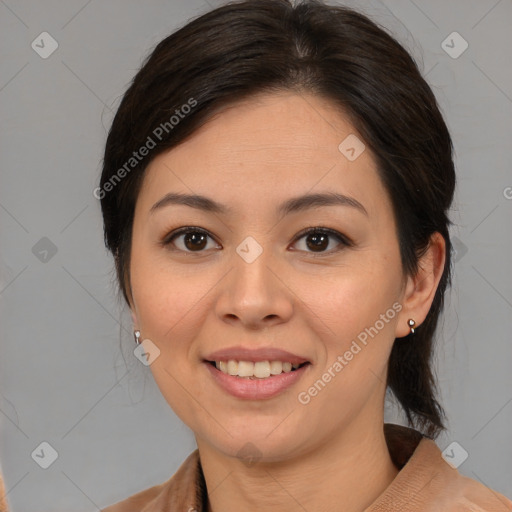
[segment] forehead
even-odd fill
[[[384,194],[372,154],[364,145],[347,116],[330,102],[317,96],[292,93],[273,93],[256,96],[223,109],[180,145],[156,157],[148,166],[139,198],[145,209],[149,208],[168,191],[199,194],[215,198],[219,202],[240,209],[252,209],[281,202],[285,199],[307,193],[330,191],[353,196],[371,210]],[[354,159],[346,157],[347,141],[359,155]]]

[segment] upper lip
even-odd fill
[[[307,358],[279,349],[272,347],[253,349],[255,348],[246,348],[239,346],[237,347],[231,347],[219,350],[209,354],[204,359],[208,361],[225,361],[229,360],[246,361],[258,362],[259,361],[276,361],[289,362],[293,364],[301,364],[305,362],[309,362]]]

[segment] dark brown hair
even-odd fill
[[[131,296],[129,268],[134,209],[146,167],[154,157],[184,141],[221,108],[235,103],[257,93],[288,90],[313,93],[342,108],[375,156],[379,173],[393,205],[404,272],[413,276],[417,270],[418,259],[427,248],[431,234],[438,231],[446,239],[446,264],[430,312],[415,334],[395,340],[388,366],[388,385],[402,406],[411,425],[433,438],[443,429],[444,412],[436,399],[435,380],[432,370],[433,338],[451,272],[448,210],[452,200],[455,184],[451,138],[434,96],[410,55],[396,40],[366,16],[346,7],[326,5],[319,1],[307,0],[294,4],[287,0],[248,0],[228,3],[196,18],[160,42],[146,59],[121,101],[107,138],[100,187],[94,192],[101,200],[106,247],[114,254],[117,278],[125,300],[129,305]],[[143,147],[151,147],[146,157],[135,160],[133,155]]]

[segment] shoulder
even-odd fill
[[[8,512],[8,508],[7,506],[5,490],[1,470],[0,473],[0,512]]]
[[[432,480],[429,484],[428,488],[432,497],[433,510],[480,510],[484,512],[512,512],[512,501],[504,495],[472,478],[463,475],[447,461],[434,441],[424,438],[418,448],[418,462],[428,464],[432,473]]]
[[[377,508],[370,508],[367,512],[381,510],[406,510],[410,512],[459,511],[478,510],[482,512],[512,512],[512,500],[475,480],[463,475],[444,458],[442,452],[434,441],[409,428],[394,425],[390,425],[385,428],[389,451],[395,465],[399,468],[399,472],[394,480],[375,504]]]
[[[168,486],[171,479],[168,480],[168,481],[139,492],[125,499],[107,507],[108,508],[101,509],[101,512],[140,512],[148,505],[155,501],[158,496],[162,494],[163,489]]]
[[[181,510],[185,511],[196,508],[200,510],[198,503],[198,486],[200,474],[200,467],[198,451],[196,448],[185,460],[171,478],[164,482],[139,492],[123,500],[102,509],[101,512],[169,512],[172,510]]]
[[[504,495],[490,488],[471,478],[458,474],[457,485],[450,488],[445,488],[445,492],[440,497],[448,504],[453,503],[460,507],[452,510],[482,510],[482,512],[512,512],[512,501]]]

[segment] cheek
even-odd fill
[[[131,282],[141,330],[144,336],[149,337],[153,336],[156,342],[167,343],[175,338],[183,339],[184,331],[193,324],[197,325],[197,315],[201,313],[204,307],[205,300],[218,278],[211,272],[199,270],[196,265],[172,265],[170,259],[166,258],[165,251],[157,252],[152,252],[148,249],[139,248],[133,252],[131,266]]]
[[[333,416],[342,415],[361,407],[384,381],[389,356],[395,337],[395,326],[401,306],[400,301],[400,267],[398,262],[392,265],[386,258],[380,257],[380,265],[378,259],[368,257],[368,264],[363,264],[364,258],[360,258],[358,263],[339,270],[328,279],[322,280],[322,286],[310,287],[307,294],[305,282],[302,297],[307,306],[304,310],[311,322],[310,326],[322,339],[319,365],[309,385],[315,386],[310,395],[307,389],[303,389],[319,409],[327,404],[342,400],[344,407]],[[315,393],[323,395],[317,399]]]
[[[200,271],[195,265],[177,267],[160,255],[138,248],[132,255],[131,277],[132,287],[140,329],[144,339],[148,338],[160,349],[160,354],[149,367],[162,394],[171,407],[187,424],[198,413],[190,396],[198,397],[201,393],[197,386],[194,366],[199,363],[196,345],[193,341],[201,338],[201,327],[207,323],[207,316],[214,306],[212,300],[215,285],[221,277],[213,269]]]
[[[396,315],[396,305],[394,310],[393,305],[400,297],[400,269],[398,265],[385,265],[386,260],[382,258],[380,264],[368,257],[369,263],[364,265],[362,260],[357,264],[349,265],[316,279],[305,279],[297,276],[294,283],[294,290],[306,306],[304,312],[311,320],[318,319],[317,323],[336,343],[340,347],[378,322],[377,329],[387,334],[392,331]],[[381,315],[385,316],[381,322]]]

